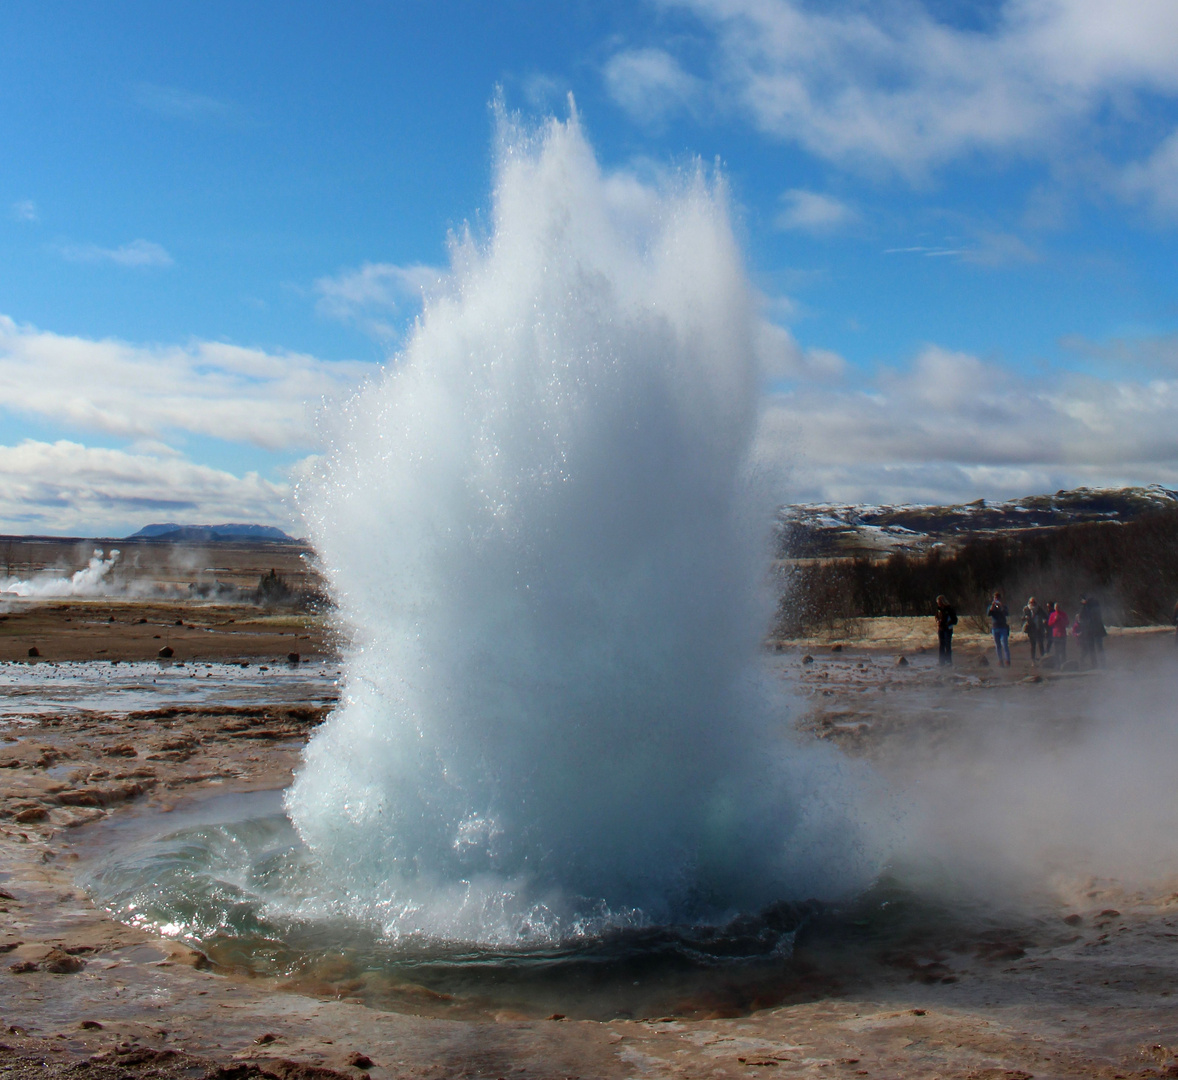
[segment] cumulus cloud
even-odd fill
[[[373,337],[386,341],[398,337],[398,330],[392,318],[421,303],[423,296],[438,285],[447,275],[438,268],[420,264],[406,266],[384,263],[364,263],[360,268],[341,271],[338,275],[319,278],[313,287],[318,295],[317,308],[322,315],[358,326]]]
[[[914,179],[949,159],[981,150],[1046,155],[1070,139],[1090,137],[1095,120],[1104,108],[1125,120],[1153,94],[1171,96],[1178,92],[1178,6],[1169,0],[1000,0],[986,28],[962,27],[937,18],[921,3],[808,4],[798,0],[661,0],[664,6],[694,11],[715,34],[715,49],[704,76],[718,99],[744,113],[762,132],[798,143],[817,156],[843,164],[888,168]],[[697,82],[669,53],[621,51],[606,68],[608,88],[631,113],[663,109]]]
[[[29,199],[15,201],[11,207],[11,212],[14,219],[18,221],[29,223],[37,223],[39,220],[39,215],[37,207],[34,201]]]
[[[1178,486],[1178,377],[1102,377],[1067,372],[1035,376],[1023,375],[979,357],[929,346],[904,369],[885,368],[870,378],[832,384],[800,383],[767,399],[760,436],[760,453],[768,460],[797,460],[797,498],[816,501],[857,502],[953,501],[964,498],[1009,496],[1085,483],[1104,485],[1155,482]]]
[[[17,324],[9,317],[0,316],[0,408],[38,417],[48,421],[128,439],[162,439],[174,432],[189,432],[281,451],[315,446],[318,441],[314,426],[314,409],[351,393],[372,367],[354,362],[325,362],[303,354],[273,353],[215,342],[198,342],[188,346],[140,346],[114,340],[97,341],[60,335]]]
[[[174,261],[171,255],[159,244],[142,239],[137,239],[116,248],[105,248],[92,244],[63,246],[60,250],[63,257],[72,262],[109,262],[126,267],[165,267],[173,265]]]
[[[90,447],[71,441],[46,442],[27,440],[15,446],[0,446],[0,520],[8,531],[60,535],[119,535],[152,519],[177,517],[200,522],[240,520],[291,528],[294,520],[288,484],[271,482],[251,471],[242,477],[172,455],[161,457],[115,449]]]
[[[817,233],[829,232],[855,222],[860,215],[845,202],[826,194],[799,189],[790,189],[781,195],[782,208],[775,220],[775,225],[782,230],[799,230]]]
[[[833,351],[813,347],[803,348],[787,329],[766,319],[761,319],[758,324],[755,342],[760,367],[764,378],[772,382],[804,380],[809,381],[829,381],[839,379],[846,371],[846,361]]]
[[[605,65],[604,76],[607,89],[617,103],[638,121],[658,121],[677,108],[691,103],[699,90],[699,80],[686,72],[675,58],[665,50],[657,48],[642,48],[622,51],[614,55]]]

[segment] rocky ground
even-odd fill
[[[273,983],[212,967],[199,952],[109,920],[77,885],[76,868],[87,849],[88,823],[176,813],[208,793],[283,788],[303,742],[322,716],[322,706],[262,703],[205,709],[188,705],[120,714],[69,712],[8,725],[0,734],[0,1071],[13,1077],[175,1078],[272,1076],[292,1080],[374,1077],[956,1077],[982,1078],[1178,1076],[1178,1022],[1171,995],[1178,986],[1178,893],[1103,880],[1025,925],[941,935],[915,924],[908,936],[892,934],[887,949],[854,940],[799,939],[798,964],[812,968],[815,991],[787,1005],[737,1016],[665,1017],[607,1022],[531,1019],[506,1011],[470,1021],[374,1010],[349,1000],[346,992],[317,996],[276,991]],[[1032,702],[1037,716],[1056,696],[1066,712],[1113,676],[1138,681],[1167,672],[1174,645],[1168,636],[1140,634],[1111,639],[1105,673],[1062,675],[1033,669],[1023,656],[1009,671],[980,665],[981,645],[962,644],[954,671],[941,671],[913,637],[901,652],[893,638],[783,644],[772,663],[799,690],[793,726],[887,772],[914,746],[951,744],[958,728],[1006,715],[1004,702]],[[271,639],[240,634],[239,620],[226,655],[267,658]],[[66,625],[102,622],[101,610],[63,615],[58,616],[62,656],[68,654]],[[140,615],[122,607],[120,627],[138,627]]]

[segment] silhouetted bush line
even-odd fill
[[[1106,622],[1116,625],[1144,625],[1170,622],[1178,594],[1178,509],[1147,513],[1128,523],[1101,522],[971,537],[955,550],[935,548],[923,554],[895,553],[881,560],[862,557],[783,564],[780,568],[781,600],[775,632],[782,636],[835,627],[861,617],[931,616],[936,595],[944,593],[963,616],[982,616],[995,589],[1003,589],[1011,609],[1014,630],[1020,626],[1018,615],[1029,596],[1063,602],[1069,612],[1076,612],[1080,594],[1095,594],[1101,601]]]

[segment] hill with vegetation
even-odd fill
[[[777,569],[781,595],[776,632],[782,636],[831,627],[862,617],[931,615],[937,594],[948,596],[962,615],[981,615],[995,589],[1002,589],[1015,614],[1032,594],[1041,601],[1056,600],[1075,612],[1081,594],[1097,595],[1110,625],[1168,624],[1178,601],[1178,494],[1158,486],[1110,491],[1083,489],[989,505],[980,502],[956,507],[901,507],[825,508],[788,508],[783,514]]]

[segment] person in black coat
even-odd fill
[[[987,615],[991,621],[993,638],[999,666],[1009,667],[1011,663],[1009,644],[1009,610],[1003,599],[1002,591],[995,591],[990,605],[987,611]]]
[[[943,594],[936,597],[936,609],[935,616],[938,636],[939,650],[939,662],[943,665],[952,664],[952,643],[953,627],[957,624],[958,618],[955,610]]]
[[[1103,640],[1107,633],[1103,620],[1099,602],[1095,597],[1081,596],[1079,614],[1081,654],[1082,665],[1090,667],[1103,663]]]

